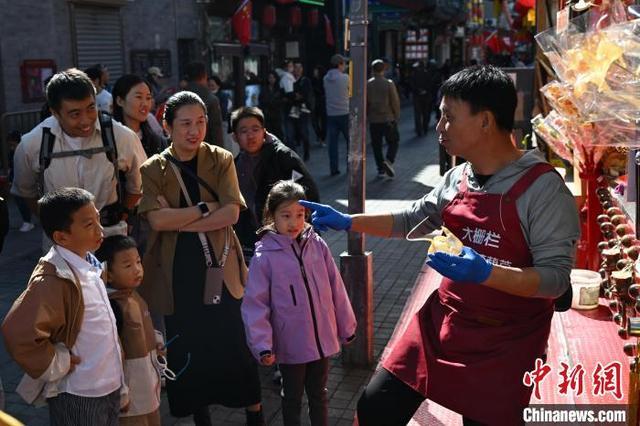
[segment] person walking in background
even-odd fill
[[[279,78],[276,71],[270,71],[267,76],[266,84],[263,85],[259,95],[259,107],[262,111],[264,115],[264,127],[282,142],[284,142],[284,135],[282,121],[282,111],[284,106],[283,96],[283,92],[279,84]]]
[[[311,118],[312,126],[316,135],[318,144],[321,146],[325,146],[326,134],[326,122],[327,118],[326,109],[326,102],[323,81],[325,73],[325,67],[318,65],[314,67],[311,79],[312,88],[314,93],[315,105],[312,111],[312,116]]]
[[[302,397],[305,391],[309,402],[309,415],[313,426],[328,426],[328,406],[327,389],[329,358],[339,352],[342,344],[347,344],[355,338],[356,320],[342,279],[328,246],[306,221],[306,209],[297,202],[306,198],[302,185],[289,181],[281,181],[272,187],[266,202],[264,227],[260,231],[261,240],[256,244],[256,253],[251,262],[246,290],[241,310],[249,346],[254,356],[262,365],[270,366],[278,362],[282,376],[282,401],[283,421],[285,426],[300,425]]]
[[[345,72],[347,58],[338,54],[334,54],[331,58],[330,62],[332,67],[323,78],[323,83],[326,100],[327,128],[328,149],[330,164],[330,175],[333,176],[340,174],[339,165],[339,153],[338,138],[341,133],[349,146],[349,78]]]
[[[222,116],[220,103],[216,95],[212,93],[209,89],[207,77],[206,67],[203,62],[192,62],[186,66],[186,72],[188,81],[186,90],[197,94],[206,106],[207,112],[207,132],[205,136],[204,141],[213,145],[224,147]]]
[[[19,230],[21,232],[30,232],[35,226],[31,221],[31,212],[27,203],[23,197],[14,194],[14,198],[20,215],[23,222]],[[21,136],[19,131],[11,131],[8,135],[7,142],[9,150],[8,149],[9,179],[9,183],[13,182],[14,178],[14,157],[16,148],[20,142]]]
[[[287,145],[294,150],[296,146],[302,146],[304,162],[310,159],[309,129],[311,110],[314,106],[314,99],[313,90],[310,80],[304,74],[303,66],[301,62],[295,62],[293,73],[295,80],[293,87],[293,92],[288,96],[291,106],[290,112],[286,118]]]
[[[171,146],[161,155],[154,155],[141,167],[143,194],[138,211],[147,218],[152,229],[144,259],[145,277],[139,291],[154,315],[164,315],[167,340],[174,340],[168,348],[168,366],[179,377],[166,382],[170,413],[178,418],[193,415],[195,425],[212,425],[208,405],[217,404],[237,408],[246,407],[247,425],[262,426],[264,422],[261,409],[261,391],[257,365],[247,347],[240,311],[247,271],[240,244],[232,227],[236,223],[239,214],[246,206],[239,189],[233,158],[230,152],[204,142],[206,131],[206,107],[200,98],[192,92],[184,91],[175,94],[166,101],[165,126],[170,136]]]
[[[150,84],[142,78],[133,74],[127,74],[120,77],[115,83],[113,87],[114,106],[113,107],[113,118],[123,124],[136,133],[142,144],[143,149],[148,157],[161,152],[168,146],[168,142],[162,133],[158,133],[152,129],[148,121],[153,102],[152,94]]]
[[[154,107],[153,111],[155,111],[155,106],[160,104],[166,100],[166,94],[163,90],[163,85],[161,79],[164,78],[164,75],[159,67],[155,66],[152,66],[147,69],[147,72],[145,78],[149,84],[154,102]]]
[[[295,78],[293,75],[294,66],[292,60],[286,60],[284,63],[282,68],[276,68],[275,71],[279,78],[279,85],[281,89],[283,97],[283,102],[282,117],[283,129],[285,136],[283,142],[292,149],[295,150],[296,142],[290,138],[289,125],[289,115],[299,116],[299,109],[293,104],[293,86],[295,82]]]
[[[278,181],[291,179],[301,184],[312,201],[319,199],[318,188],[304,163],[295,152],[281,142],[272,134],[267,132],[271,129],[265,127],[265,120],[260,109],[252,107],[242,107],[233,112],[231,118],[231,126],[234,140],[240,146],[240,152],[235,160],[240,189],[247,205],[247,209],[241,212],[235,228],[242,246],[247,262],[253,256],[254,246],[258,239],[256,232],[261,226],[266,199],[270,189]]]
[[[394,83],[383,76],[386,65],[381,59],[377,59],[372,62],[373,77],[367,83],[367,116],[369,123],[371,142],[379,178],[387,176],[392,178],[396,175],[393,167],[399,147],[399,132],[397,124],[400,114],[400,100]],[[388,143],[386,156],[383,155],[383,138]]]
[[[108,83],[108,74],[105,68],[102,65],[98,64],[89,68],[84,71],[91,80],[94,86],[96,94],[95,97],[98,110],[112,114],[113,98],[112,94],[105,88],[106,81]],[[107,76],[105,80],[105,73],[107,73]]]
[[[229,112],[230,98],[228,94],[222,90],[222,81],[216,74],[208,78],[208,86],[210,90],[218,99],[220,106],[221,114],[223,123],[227,123],[229,116]]]
[[[414,116],[415,132],[418,137],[425,135],[428,130],[431,110],[429,106],[431,102],[432,95],[430,89],[429,77],[425,65],[422,61],[418,61],[413,64],[413,73],[411,82]]]

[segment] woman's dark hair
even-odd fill
[[[172,125],[178,110],[182,107],[188,105],[199,105],[207,116],[207,110],[205,105],[201,98],[195,93],[188,91],[181,91],[172,95],[166,102],[163,117],[164,121],[166,121],[168,125]]]
[[[260,108],[254,107],[240,107],[232,112],[230,117],[231,129],[232,132],[235,132],[240,121],[243,119],[252,117],[258,119],[258,120],[264,128],[265,123],[264,114]]]
[[[263,216],[263,224],[268,225],[274,223],[275,212],[280,205],[289,202],[302,200],[306,200],[306,197],[304,189],[301,185],[290,180],[285,181],[280,181],[274,184],[269,193],[265,204]]]
[[[126,125],[124,118],[124,112],[122,107],[118,104],[117,99],[120,98],[124,100],[133,87],[141,83],[146,84],[150,92],[153,92],[150,83],[145,79],[137,75],[131,74],[127,74],[120,77],[114,84],[112,93],[113,99],[113,118],[121,123]],[[141,143],[148,157],[163,150],[167,143],[162,136],[155,133],[151,128],[146,120],[139,125],[142,133]]]
[[[133,248],[137,248],[137,244],[135,240],[129,236],[119,235],[114,235],[104,239],[99,249],[95,253],[96,258],[101,262],[107,262],[107,268],[111,262],[112,263],[117,253]]]
[[[209,80],[213,80],[220,89],[222,88],[222,84],[223,84],[221,79],[216,75],[211,75],[213,76],[209,77]]]
[[[38,207],[41,225],[46,235],[52,240],[55,231],[70,231],[70,227],[73,221],[72,215],[77,211],[94,200],[94,196],[89,192],[80,188],[63,188],[48,193],[38,200]]]
[[[274,76],[275,80],[275,83],[274,83],[277,87],[279,80],[280,82],[280,78],[278,75],[276,71],[272,70],[268,72],[267,77],[265,80],[265,85],[267,85],[269,84],[268,77],[270,76]]]
[[[71,68],[54,75],[46,86],[46,96],[49,107],[58,112],[63,100],[67,100],[82,101],[89,97],[95,97],[96,93],[93,83],[85,73],[75,68]]]
[[[149,82],[140,76],[132,74],[126,74],[117,79],[112,89],[113,102],[113,118],[124,124],[124,114],[123,109],[117,102],[118,97],[125,101],[127,95],[133,87],[141,83],[146,84],[150,92],[152,92]]]
[[[478,65],[461,70],[444,82],[441,89],[442,95],[463,101],[468,103],[473,114],[483,111],[490,111],[494,116],[498,127],[507,132],[513,131],[515,109],[517,105],[517,93],[513,81],[505,72],[491,65],[483,66]]]

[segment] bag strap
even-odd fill
[[[112,117],[107,113],[100,110],[98,116],[100,124],[102,140],[105,154],[108,160],[113,164],[114,170],[114,178],[116,181],[116,190],[119,203],[124,205],[124,198],[123,188],[119,178],[118,157],[117,145],[115,140]]]
[[[204,232],[198,232],[198,236],[200,240],[203,250],[207,267],[210,268],[214,267],[214,253],[208,242]],[[230,244],[230,233],[228,225],[225,229],[225,244],[222,255],[219,259],[215,259],[218,267],[223,268],[226,262],[228,256]],[[193,206],[191,198],[187,190],[181,175],[180,169],[172,162],[170,162],[186,201],[189,206]],[[184,171],[187,168],[183,168]]]
[[[37,183],[39,195],[44,195],[44,173],[50,164],[52,157],[52,153],[55,142],[55,136],[51,133],[51,129],[48,127],[43,127],[42,130],[41,147],[40,145],[39,160],[38,181]]]
[[[169,161],[171,162],[172,166],[176,167],[188,174],[188,175],[194,179],[211,194],[214,199],[214,201],[219,202],[219,198],[217,194],[210,185],[195,173],[189,168],[185,166],[168,152],[164,152],[162,155]]]

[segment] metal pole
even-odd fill
[[[350,6],[350,53],[351,61],[350,68],[351,94],[349,119],[350,123],[349,134],[350,140],[348,157],[349,199],[348,213],[353,214],[364,212],[365,190],[366,126],[367,43],[367,29],[368,21],[367,0],[352,0]],[[348,242],[348,253],[341,254],[341,270],[358,322],[356,340],[344,350],[343,363],[359,366],[371,366],[373,362],[373,297],[372,254],[364,251],[365,243],[363,234],[350,232]]]

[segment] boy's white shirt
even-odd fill
[[[128,405],[128,389],[125,382],[122,361],[122,352],[119,341],[114,317],[109,304],[104,284],[100,277],[101,269],[93,267],[85,260],[68,250],[56,245],[45,255],[44,260],[49,262],[56,266],[56,273],[61,277],[76,281],[75,277],[71,268],[80,276],[80,287],[83,291],[83,298],[85,306],[85,317],[83,323],[86,318],[87,301],[84,289],[86,288],[87,272],[91,271],[91,278],[95,289],[100,293],[100,301],[106,302],[112,327],[111,333],[114,337],[115,341],[114,355],[116,360],[115,367],[111,364],[112,373],[119,378],[109,383],[103,383],[98,387],[92,386],[88,393],[85,389],[78,392],[78,379],[69,383],[70,357],[71,350],[61,343],[54,344],[55,354],[47,370],[40,377],[34,379],[25,374],[16,390],[19,395],[26,401],[37,406],[44,405],[47,399],[64,392],[86,397],[99,397],[107,395],[119,388],[121,396],[121,407]],[[90,370],[89,374],[84,374],[82,379],[93,385],[100,382],[100,378],[108,377],[103,366],[86,366],[96,359],[85,355],[80,362],[84,370]],[[89,353],[99,353],[96,346],[104,346],[106,339],[99,344],[91,346]],[[78,339],[74,347],[77,356]],[[81,349],[82,355],[88,352]],[[78,372],[78,364],[74,373]],[[94,377],[89,377],[92,372]],[[82,325],[79,333],[82,333]]]

